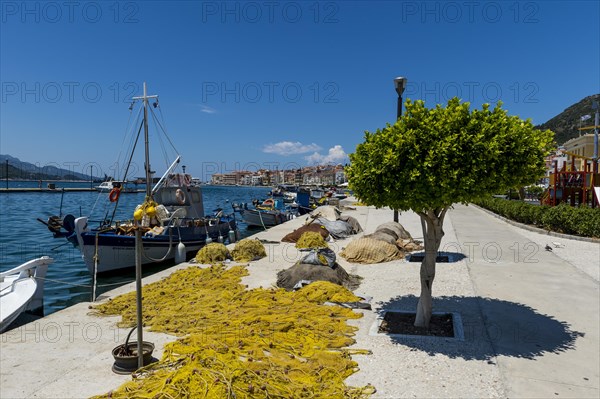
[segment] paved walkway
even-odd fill
[[[598,282],[552,252],[545,250],[545,244],[531,240],[519,229],[494,218],[473,207],[457,206],[450,214],[450,221],[454,227],[458,241],[465,248],[469,248],[467,264],[481,311],[485,318],[486,332],[496,354],[506,393],[510,397],[600,397],[599,385],[600,365],[600,299]],[[600,265],[600,244],[588,243],[588,247],[597,249],[589,251],[587,261],[597,269]]]
[[[460,315],[464,326],[465,340],[430,338],[410,338],[377,334],[376,324],[385,311],[396,309],[414,311],[419,293],[419,264],[402,260],[374,265],[350,264],[339,256],[338,261],[348,271],[364,278],[357,292],[372,296],[373,311],[362,311],[365,317],[351,321],[358,326],[355,348],[371,349],[372,355],[356,356],[360,370],[346,380],[349,385],[357,386],[369,383],[378,388],[373,398],[440,397],[600,397],[599,287],[597,279],[592,278],[600,264],[600,245],[591,243],[573,245],[567,240],[561,240],[565,250],[544,251],[546,236],[531,234],[497,219],[474,207],[456,206],[447,216],[442,249],[451,255],[452,263],[438,263],[434,287],[434,311],[454,312]],[[110,370],[112,363],[111,348],[123,342],[127,331],[115,327],[116,318],[99,318],[88,315],[88,303],[82,303],[0,335],[0,398],[79,398],[107,392],[131,377],[114,375]],[[292,244],[276,243],[283,235],[301,225],[305,219],[297,219],[256,235],[273,243],[267,245],[268,257],[249,265],[250,275],[243,279],[249,288],[275,284],[276,272],[292,265],[299,256]],[[343,213],[356,217],[369,234],[381,223],[392,220],[391,210],[359,207]],[[413,212],[401,213],[401,222],[418,240],[422,234],[419,219]],[[159,357],[164,344],[175,338],[167,335],[146,332],[145,338],[157,344],[155,355]],[[353,239],[335,241],[332,246],[338,252]],[[171,273],[174,268],[143,280],[148,283]],[[105,294],[110,297],[131,290],[130,285]],[[578,248],[578,253],[568,252],[569,247]]]

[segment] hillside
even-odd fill
[[[22,161],[17,158],[7,155],[0,154],[0,179],[5,179],[7,171],[6,162],[8,160],[8,179],[25,180],[84,180],[89,181],[89,175],[78,173],[52,165],[46,165],[42,166]],[[94,179],[98,179],[96,176]]]
[[[592,100],[600,101],[600,94],[596,94],[586,97],[577,103],[570,106],[561,113],[541,125],[535,127],[539,129],[549,129],[556,133],[555,139],[557,144],[561,145],[568,140],[579,136],[580,118],[585,115],[590,115],[591,118],[580,123],[582,127],[589,126],[593,126],[594,122],[594,111],[592,108]],[[585,131],[588,133],[592,133],[593,131]]]

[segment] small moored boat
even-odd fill
[[[23,311],[36,311],[43,308],[43,294],[44,280],[47,270],[48,265],[53,262],[52,258],[45,256],[27,262],[19,266],[4,272],[0,273],[0,332],[3,332]]]
[[[98,186],[96,186],[96,190],[100,192],[113,193],[116,189],[121,193],[135,193],[142,192],[135,188],[128,186],[128,181],[109,180],[103,182]]]
[[[244,221],[248,226],[254,226],[266,228],[274,226],[285,222],[289,220],[293,217],[290,212],[282,208],[283,199],[267,199],[261,204],[255,203],[255,209],[247,209],[247,207],[243,208],[237,205],[234,205],[234,209],[241,214]]]

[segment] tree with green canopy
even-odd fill
[[[516,116],[509,116],[500,103],[492,109],[485,103],[481,109],[470,110],[470,104],[453,97],[446,106],[438,105],[433,109],[426,108],[424,102],[407,100],[405,104],[406,112],[395,123],[373,133],[365,131],[365,139],[350,156],[351,163],[347,170],[350,186],[357,198],[365,204],[405,211],[412,210],[420,216],[423,230],[425,255],[420,268],[421,292],[418,304],[415,325],[428,328],[432,309],[432,286],[435,275],[436,257],[443,235],[443,220],[450,206],[456,203],[467,203],[511,188],[527,186],[543,176],[545,168],[544,158],[552,148],[554,134],[549,130],[535,130],[530,120],[523,120]]]

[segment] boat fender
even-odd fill
[[[185,204],[186,201],[185,194],[182,189],[177,189],[175,195],[178,203],[182,205]]]
[[[109,194],[109,198],[110,202],[114,202],[118,201],[120,195],[121,189],[116,187],[112,189]]]
[[[176,253],[175,256],[175,261],[177,264],[185,262],[186,258],[186,248],[184,244],[180,241],[177,247]]]
[[[229,243],[234,243],[236,240],[236,235],[234,231],[230,229],[228,232],[228,237]]]
[[[208,235],[206,237],[205,244],[208,244],[213,242],[212,238]]]
[[[223,243],[224,239],[222,235],[221,236],[221,232],[219,232],[218,241],[219,243]]]

